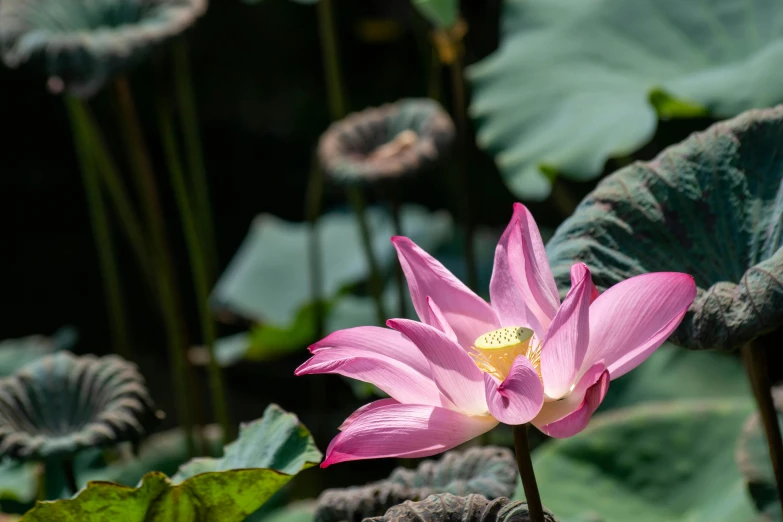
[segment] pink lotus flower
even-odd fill
[[[516,203],[513,216],[497,246],[490,288],[491,305],[475,294],[438,262],[405,237],[393,238],[420,322],[404,319],[390,319],[386,328],[367,326],[338,331],[309,347],[313,356],[296,370],[296,374],[335,373],[374,384],[390,396],[361,407],[342,424],[340,433],[329,445],[323,467],[350,460],[389,457],[422,457],[441,453],[492,429],[498,422],[515,425],[531,422],[550,437],[569,437],[584,429],[607,392],[609,381],[633,369],[658,348],[678,325],[697,294],[692,276],[680,273],[653,273],[637,276],[613,286],[599,296],[585,264],[575,264],[571,271],[572,287],[561,304],[537,226],[527,208]]]

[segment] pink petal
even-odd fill
[[[454,403],[457,408],[465,413],[477,415],[486,414],[487,406],[484,396],[483,374],[465,350],[434,327],[414,321],[405,319],[390,319],[386,325],[401,332],[417,345],[429,362],[432,376],[441,392]]]
[[[541,357],[541,371],[546,393],[549,398],[558,399],[569,392],[582,365],[589,343],[589,312],[592,293],[594,289],[588,268],[582,262],[572,265],[571,272],[572,287],[550,325],[543,342]]]
[[[607,371],[606,367],[601,361],[592,366],[580,377],[578,382],[572,391],[560,400],[550,401],[546,401],[541,409],[540,413],[533,419],[532,423],[540,429],[541,427],[558,421],[570,415],[579,409],[583,402],[587,391],[599,381],[602,375]]]
[[[447,337],[456,343],[458,342],[456,334],[443,315],[442,311],[432,299],[428,295],[427,302],[430,312],[430,322],[428,323],[434,326],[444,333]]]
[[[407,280],[414,307],[421,321],[430,324],[430,314],[426,298],[431,297],[441,309],[443,315],[453,329],[461,346],[468,347],[480,336],[499,327],[497,318],[492,307],[451,274],[444,266],[406,237],[396,236],[391,239],[397,251],[401,265]]]
[[[397,360],[387,356],[356,348],[332,348],[319,350],[295,371],[296,376],[313,374],[332,373],[374,384],[393,398],[404,403],[427,404],[441,406],[451,406],[451,402],[443,396],[430,375],[425,375]]]
[[[603,401],[609,386],[610,378],[608,371],[604,371],[601,375],[596,383],[588,389],[580,406],[572,413],[558,421],[545,425],[540,428],[544,433],[552,437],[559,438],[571,437],[586,428],[592,415]]]
[[[636,367],[666,340],[679,324],[696,295],[696,286],[692,277],[686,274],[661,272],[640,275],[618,283],[600,295],[590,307],[590,346],[585,359],[586,363],[604,361],[613,380]]]
[[[452,410],[430,406],[406,404],[391,404],[385,406],[374,408],[356,417],[329,445],[322,467],[346,461],[377,458],[398,457],[418,458],[434,455],[448,450],[490,430],[497,425],[497,421],[489,416],[469,416]]]
[[[390,398],[383,399],[380,399],[367,404],[359,408],[346,419],[338,428],[339,431],[343,431],[359,417],[373,410],[395,404],[400,404],[397,400]]]
[[[408,338],[396,331],[391,329],[373,326],[363,326],[336,331],[309,347],[310,353],[316,353],[321,350],[338,347],[343,348],[353,348],[386,356],[397,360],[424,375],[429,375],[429,365],[425,357],[416,346]]]
[[[484,373],[486,400],[490,412],[496,419],[505,424],[514,425],[527,423],[539,413],[544,401],[544,392],[538,374],[530,361],[525,356],[518,356],[515,360],[508,375],[500,385],[494,376]]]
[[[519,226],[512,229],[508,241],[508,265],[512,276],[527,306],[539,323],[539,328],[533,327],[536,332],[545,331],[556,312],[560,302],[557,289],[537,226],[530,212],[521,203],[515,203],[514,208],[514,213],[518,218]]]
[[[522,205],[515,205],[511,220],[499,240],[495,251],[494,264],[489,288],[490,296],[490,302],[497,315],[501,325],[508,326],[521,326],[533,328],[538,325],[538,321],[525,304],[525,297],[512,276],[509,264],[510,259],[509,250],[509,240],[513,232],[520,228],[520,218],[523,214]]]

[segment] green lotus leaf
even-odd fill
[[[447,493],[430,496],[423,500],[415,502],[407,501],[388,510],[385,515],[367,519],[365,522],[409,522],[414,521],[431,522],[531,522],[527,503],[520,501],[512,501],[506,498],[498,498],[494,500],[489,500],[480,495],[474,494],[462,497]],[[552,513],[545,509],[544,518],[545,522],[557,522]]]
[[[28,504],[35,500],[37,492],[37,480],[39,473],[39,465],[32,463],[26,463],[8,459],[0,460],[0,504],[5,500],[10,500],[22,504]]]
[[[494,447],[470,448],[464,452],[450,451],[439,461],[425,460],[414,470],[403,468],[396,468],[387,479],[359,487],[326,490],[319,496],[314,522],[360,521],[367,517],[380,515],[393,506],[409,500],[422,500],[435,493],[448,493],[459,495],[478,493],[492,499],[510,496],[514,491],[517,475],[516,460],[509,449]]]
[[[170,476],[177,472],[178,468],[189,460],[184,430],[176,428],[163,432],[154,434],[146,438],[141,444],[137,453],[133,458],[117,460],[106,466],[94,467],[77,471],[78,484],[83,484],[90,481],[105,481],[127,486],[136,486],[144,475],[152,470],[158,471]],[[217,456],[223,451],[220,443],[222,437],[220,428],[216,425],[209,425],[200,430],[201,440],[209,455]]]
[[[190,522],[242,522],[262,505],[298,472],[316,464],[322,457],[308,431],[293,414],[287,413],[275,405],[270,405],[261,419],[241,427],[239,439],[225,448],[223,459],[202,458],[193,460],[184,466],[170,479],[160,472],[152,472],[145,475],[137,488],[106,482],[91,482],[72,499],[40,503],[23,517],[23,522],[102,522],[108,520],[121,520],[125,522],[169,522],[173,520],[186,520]]]
[[[172,479],[176,483],[202,473],[222,471],[243,468],[270,468],[289,475],[293,475],[320,462],[322,457],[307,429],[298,420],[294,414],[287,413],[275,404],[268,406],[261,419],[241,426],[239,439],[226,447],[224,456],[220,459],[210,458],[195,458],[179,469]]]
[[[413,4],[420,12],[427,19],[435,26],[439,28],[448,28],[452,26],[457,22],[459,15],[459,4],[458,0],[413,0]]]
[[[575,437],[550,442],[534,452],[533,459],[542,501],[564,522],[662,522],[735,522],[753,520],[754,509],[745,490],[744,480],[733,460],[734,449],[741,432],[742,422],[753,409],[752,401],[748,398],[733,400],[728,399],[666,402],[622,409],[596,416],[586,430]],[[515,498],[525,498],[520,484]]]
[[[757,507],[765,516],[764,520],[770,520],[779,521],[783,520],[773,469],[771,463],[768,442],[758,412],[753,412],[747,420],[737,446],[736,457],[737,463],[747,482],[747,488]],[[778,421],[783,429],[783,388],[775,387],[772,391],[775,407],[778,412]]]
[[[735,399],[748,397],[748,384],[746,372],[740,360],[730,354],[719,352],[686,350],[667,343],[655,351],[645,362],[633,371],[611,382],[612,393],[607,394],[600,411],[637,405],[646,402],[653,402],[688,399]]]
[[[596,285],[603,289],[632,276],[648,272],[673,271],[692,274],[698,287],[698,295],[683,321],[670,340],[685,347],[697,349],[735,349],[759,335],[783,325],[783,197],[783,155],[779,154],[783,131],[783,106],[771,109],[748,112],[734,119],[717,124],[667,149],[649,163],[638,162],[607,177],[582,202],[572,216],[563,223],[547,245],[547,252],[558,287],[565,291],[571,264],[583,260],[590,268]]]
[[[89,355],[78,357],[69,352],[60,352],[39,359],[24,367],[13,376],[0,379],[0,455],[23,460],[65,457],[87,448],[100,447],[138,439],[145,434],[148,424],[154,420],[154,408],[143,378],[135,365],[116,356],[97,357]]]
[[[309,500],[304,501],[294,502],[282,508],[279,508],[271,512],[263,514],[263,518],[253,515],[244,522],[313,522],[314,513],[316,506],[316,502]]]
[[[331,125],[321,137],[318,147],[318,157],[323,170],[331,179],[340,183],[369,183],[400,178],[416,174],[438,162],[450,151],[455,135],[455,127],[448,113],[434,100],[424,99],[403,99],[391,104],[370,108],[349,115]]]
[[[264,213],[255,219],[247,236],[217,284],[211,297],[214,306],[261,323],[284,327],[291,324],[303,308],[311,303],[310,273],[308,264],[309,226],[305,223],[290,223]],[[322,216],[319,221],[319,235],[323,262],[322,277],[323,299],[332,301],[344,287],[364,280],[369,273],[361,244],[358,227],[352,214],[335,212]],[[444,212],[431,213],[418,206],[404,206],[402,210],[402,225],[405,233],[424,248],[432,248],[451,233],[451,217]],[[396,258],[390,238],[393,234],[393,226],[389,214],[379,209],[368,209],[367,216],[372,234],[374,250],[384,269],[389,269]]]
[[[493,153],[508,187],[520,198],[542,200],[550,194],[552,172],[580,181],[597,178],[608,158],[628,155],[647,143],[655,132],[659,114],[672,119],[707,114],[720,118],[734,116],[747,109],[769,107],[783,100],[783,69],[777,65],[783,60],[783,11],[776,0],[741,2],[733,0],[702,0],[697,2],[676,0],[509,0],[504,2],[500,50],[468,70],[474,91],[470,112],[478,122],[478,143]]]
[[[137,0],[4,0],[0,5],[0,48],[3,60],[10,67],[16,67],[28,62],[49,76],[48,87],[54,92],[66,90],[76,95],[87,97],[98,91],[107,80],[126,71],[138,63],[157,46],[185,31],[207,9],[207,0],[158,0],[141,2]]]
[[[43,356],[57,351],[70,349],[75,343],[77,334],[74,328],[64,327],[57,331],[50,337],[39,335],[33,335],[21,338],[0,341],[0,377],[8,376],[13,374],[25,365]]]

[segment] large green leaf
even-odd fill
[[[650,163],[638,162],[611,175],[583,200],[573,215],[560,226],[546,248],[555,278],[564,293],[570,285],[569,269],[575,261],[583,261],[590,267],[595,283],[603,289],[632,276],[649,272],[674,271],[692,274],[698,287],[697,297],[671,341],[690,348],[735,349],[764,332],[783,325],[783,158],[779,151],[783,140],[783,106],[771,109],[748,112],[734,119],[717,124],[666,150]]]
[[[771,106],[783,100],[783,8],[777,0],[738,1],[733,0],[509,0],[504,2],[502,40],[498,51],[469,70],[474,92],[471,113],[478,121],[478,143],[493,152],[508,186],[518,197],[541,200],[549,195],[553,171],[579,181],[599,176],[608,157],[625,156],[643,146],[655,132],[659,112],[666,117],[687,117],[707,113],[719,117],[731,117],[747,109]]]
[[[291,324],[302,308],[311,302],[309,259],[309,226],[305,223],[289,223],[270,215],[260,215],[253,223],[248,235],[214,290],[212,298],[215,305],[259,322],[283,326]],[[319,219],[319,236],[323,261],[322,280],[323,298],[328,301],[334,298],[342,288],[365,279],[368,274],[367,262],[363,254],[358,227],[352,213],[329,213]],[[431,213],[420,207],[406,205],[402,211],[402,225],[405,233],[424,248],[431,248],[450,234],[451,218],[443,212]],[[371,231],[373,248],[384,269],[388,269],[396,258],[389,238],[394,234],[390,215],[379,209],[368,209],[367,216]]]
[[[729,354],[719,352],[686,350],[666,343],[632,372],[630,372],[611,382],[610,390],[601,406],[601,411],[637,405],[646,402],[687,399],[743,398],[749,396],[749,384],[744,368],[739,359]]]
[[[561,522],[729,522],[747,521],[753,518],[754,510],[745,490],[744,481],[733,459],[734,448],[740,434],[743,420],[753,408],[750,400],[712,400],[657,403],[619,410],[596,417],[585,431],[572,438],[550,442],[534,453],[534,465],[542,499],[545,505],[553,511]],[[516,498],[524,497],[520,485]]]
[[[458,495],[477,493],[491,499],[510,496],[514,490],[517,475],[515,458],[509,449],[495,447],[478,447],[463,451],[449,451],[440,461],[425,460],[414,470],[397,467],[387,479],[362,486],[324,491],[319,498],[315,516],[316,522],[336,522],[362,520],[367,517],[381,515],[393,506],[409,500],[418,501],[436,493],[450,493]]]
[[[316,464],[322,458],[310,434],[293,414],[286,413],[275,405],[270,405],[262,418],[242,427],[239,439],[225,448],[225,456],[220,459],[205,458],[195,459],[181,468],[171,480],[160,472],[147,473],[138,488],[134,488],[107,482],[92,482],[73,499],[39,503],[22,519],[26,522],[100,522],[108,520],[121,520],[125,522],[169,522],[173,520],[184,520],[195,522],[241,522],[257,509],[298,472]]]
[[[0,460],[0,504],[5,500],[10,500],[18,503],[25,504],[32,502],[36,497],[37,489],[38,465],[34,463],[23,463],[8,459]]]
[[[458,0],[413,0],[413,4],[421,13],[425,17],[434,25],[439,28],[448,28],[454,25],[457,21],[459,14],[459,4]]]

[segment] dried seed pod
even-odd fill
[[[517,473],[514,456],[508,449],[493,447],[470,448],[464,452],[450,451],[440,461],[428,460],[423,462],[414,470],[398,468],[385,480],[359,487],[325,490],[319,498],[315,518],[315,522],[359,522],[366,517],[380,515],[393,506],[408,500],[421,500],[432,494],[446,492],[458,495],[480,493],[490,498],[509,496],[515,491]]]
[[[437,162],[446,155],[454,140],[455,128],[450,116],[435,101],[428,99],[404,99],[393,103],[352,114],[330,126],[320,139],[318,150],[319,161],[326,174],[332,179],[340,183],[373,182],[396,179],[415,174]]]
[[[489,500],[480,495],[457,496],[447,493],[435,495],[431,495],[424,500],[417,502],[407,501],[388,510],[385,515],[367,519],[363,522],[531,522],[527,503],[522,501],[512,501],[507,498],[498,498],[494,500]],[[552,513],[545,510],[545,522],[557,522]]]
[[[86,97],[98,91],[109,78],[122,73],[137,63],[156,46],[185,31],[206,9],[208,0],[3,0],[0,4],[0,44],[3,60],[11,68],[28,62],[49,75],[49,88],[54,92],[66,90],[73,94]]]
[[[91,355],[78,357],[67,351],[37,359],[12,376],[0,379],[0,457],[7,456],[23,460],[69,456],[84,448],[105,446],[138,439],[146,432],[147,425],[154,420],[154,408],[143,378],[135,365],[117,356],[96,357]]]

